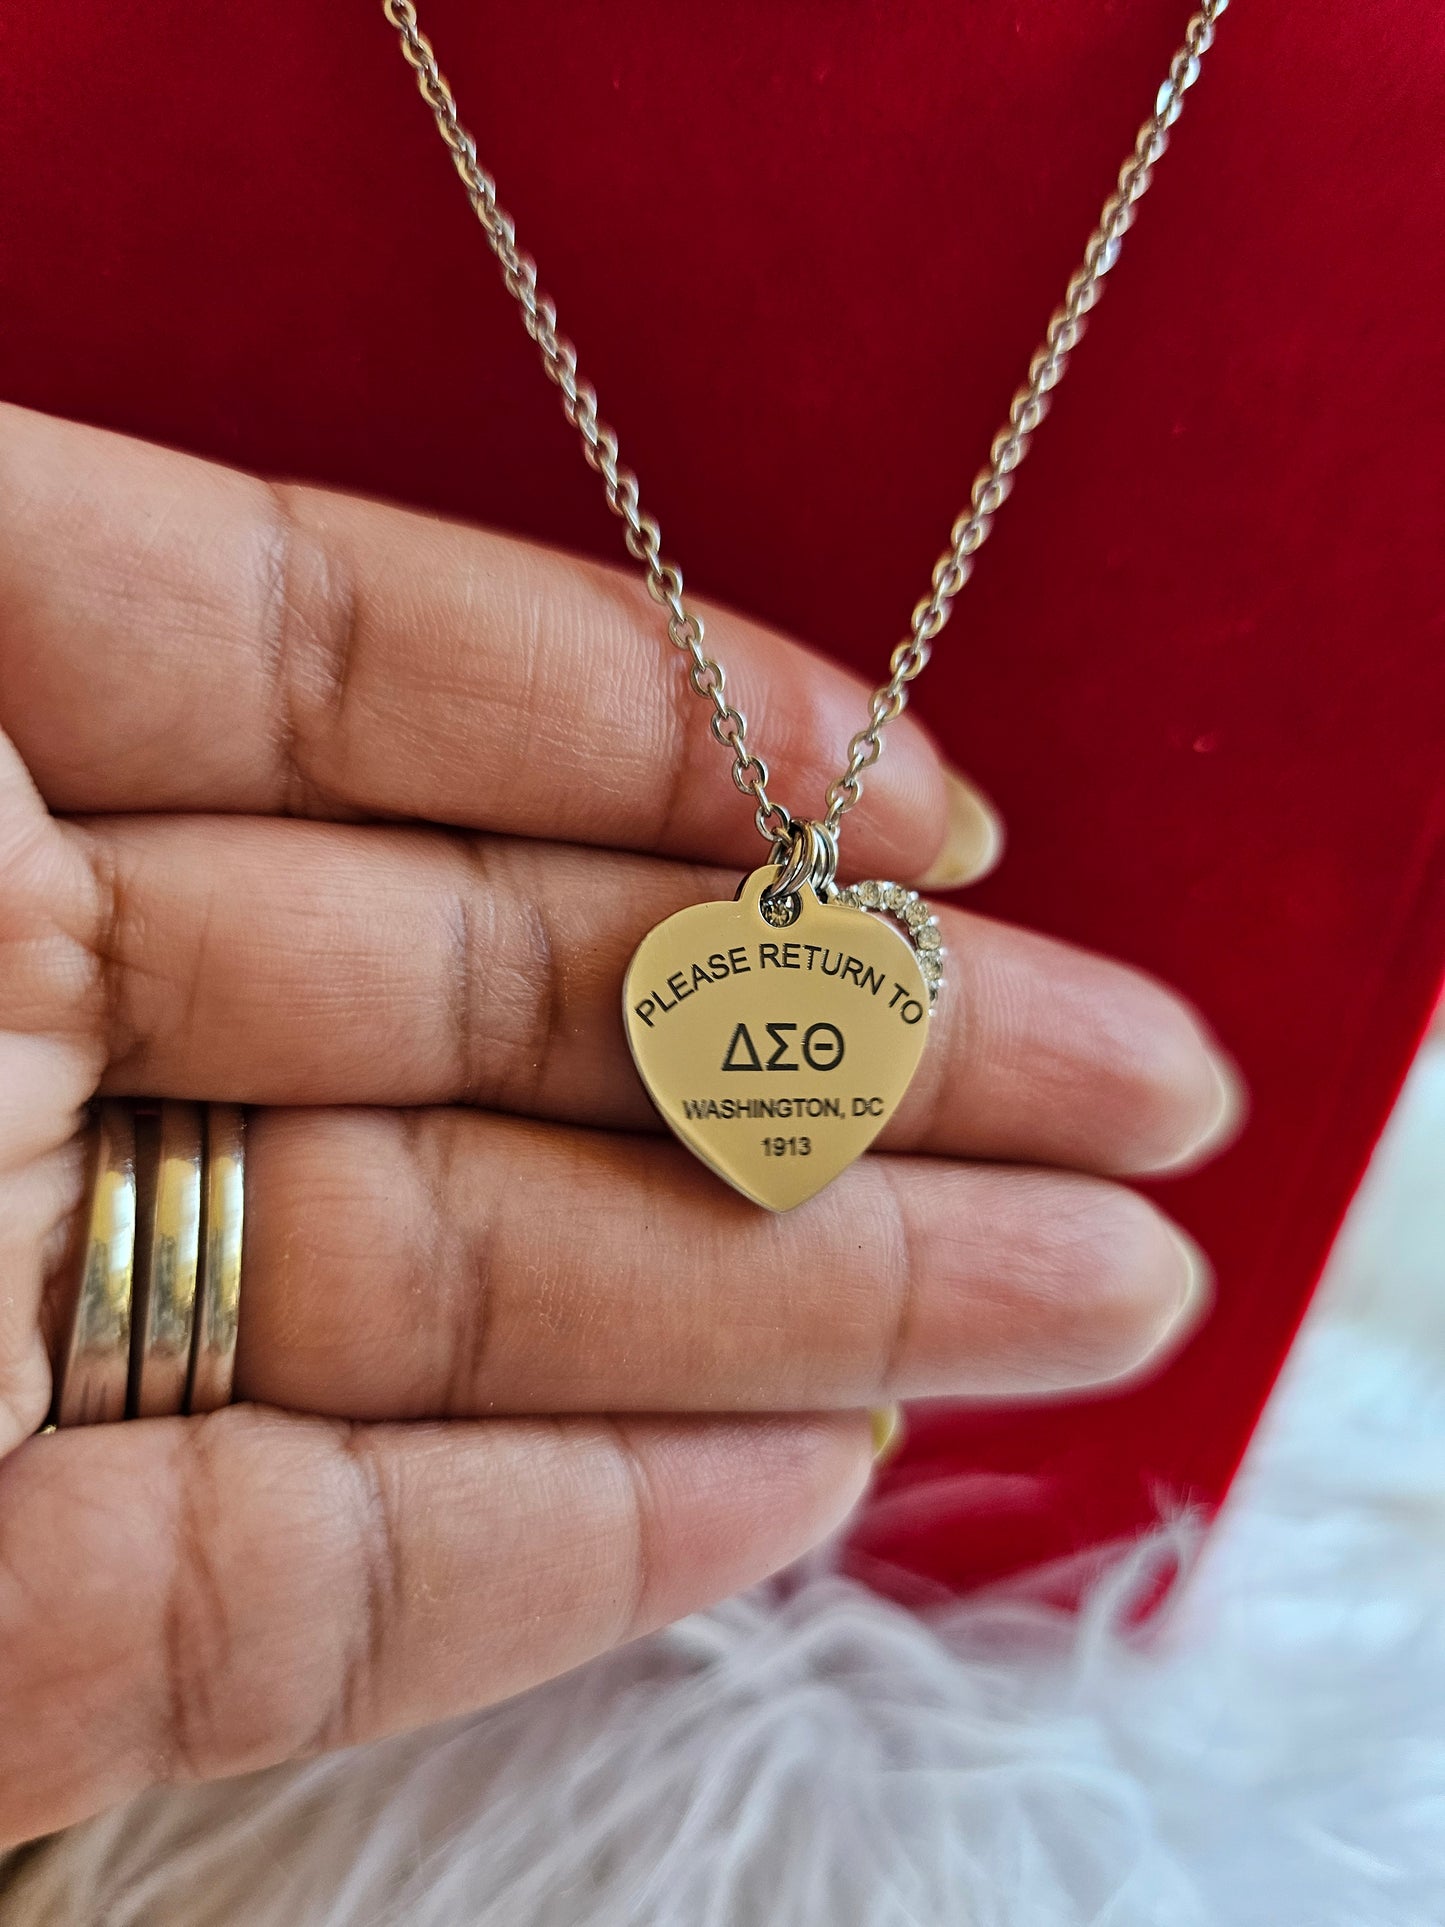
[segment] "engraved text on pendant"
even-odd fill
[[[821,902],[806,884],[791,901],[797,915],[783,926],[770,921],[759,899],[778,872],[769,865],[747,877],[736,901],[699,904],[670,917],[642,939],[624,982],[624,1018],[632,1054],[653,1102],[670,1128],[704,1163],[749,1198],[772,1210],[788,1209],[813,1196],[865,1150],[897,1106],[915,1073],[928,1033],[930,994],[913,947],[894,927],[861,909]]]

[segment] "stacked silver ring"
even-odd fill
[[[58,1427],[216,1410],[231,1400],[238,1330],[244,1222],[244,1115],[238,1107],[167,1101],[154,1106],[109,1099],[97,1105],[91,1133],[91,1177],[84,1210],[72,1308],[57,1370],[51,1422]]]

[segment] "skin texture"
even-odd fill
[[[833,1529],[867,1481],[869,1406],[904,1395],[1054,1393],[1135,1373],[1186,1332],[1202,1307],[1203,1261],[1122,1179],[1205,1156],[1232,1128],[1231,1076],[1191,1011],[1137,972],[955,910],[944,912],[952,975],[917,1083],[872,1154],[801,1211],[775,1219],[735,1197],[660,1132],[627,1060],[616,1004],[625,959],[650,925],[692,901],[728,895],[760,846],[648,602],[629,575],[384,506],[260,481],[116,437],[0,408],[0,1844],[64,1824],[158,1780],[227,1774],[485,1704],[764,1575]],[[254,1104],[237,1407],[206,1420],[158,1420],[40,1437],[68,1285],[61,1259],[83,1188],[77,1129],[98,1090]],[[997,854],[997,820],[904,717],[848,829],[851,872],[962,882]],[[844,673],[734,614],[709,611],[709,635],[788,798],[820,796],[866,697]]]

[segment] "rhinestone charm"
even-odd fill
[[[930,1004],[935,1003],[944,981],[943,959],[945,955],[940,925],[926,902],[917,892],[895,883],[883,880],[868,880],[839,889],[833,901],[858,909],[887,914],[898,923],[914,949],[920,969],[929,992]]]

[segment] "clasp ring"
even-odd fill
[[[822,823],[790,819],[786,836],[780,836],[774,846],[774,859],[779,865],[779,874],[762,890],[763,903],[778,903],[794,896],[802,886],[809,885],[821,902],[828,902],[834,893],[838,851],[837,834]]]

